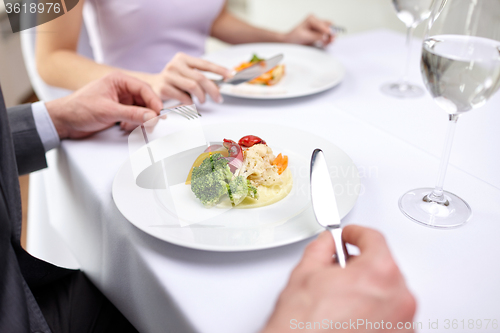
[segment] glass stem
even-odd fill
[[[433,192],[426,196],[423,200],[429,202],[435,202],[447,206],[449,203],[445,198],[443,194],[443,186],[451,151],[455,130],[459,115],[453,114],[449,116],[449,121],[444,148],[440,164],[438,176],[435,188],[434,188]]]
[[[407,27],[406,44],[407,52],[407,56],[403,75],[401,79],[401,83],[407,83],[408,81],[408,76],[410,64],[412,49],[412,38],[415,27],[414,25]]]

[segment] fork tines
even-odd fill
[[[179,106],[174,108],[164,109],[160,112],[163,114],[169,112],[173,112],[178,114],[190,120],[195,119],[201,117],[201,115],[197,110],[195,105],[193,104],[194,105],[189,105]]]
[[[333,34],[344,33],[346,32],[346,28],[345,28],[341,26],[336,26],[332,25],[331,24],[330,29]]]

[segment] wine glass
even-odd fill
[[[434,0],[427,25],[422,49],[421,70],[425,85],[438,105],[448,114],[449,120],[447,135],[435,189],[423,188],[409,191],[400,198],[399,207],[404,214],[415,222],[438,228],[450,228],[460,226],[468,221],[472,213],[468,204],[458,196],[442,189],[451,150],[454,132],[458,118],[464,113],[484,105],[487,101],[500,87],[500,0]]]
[[[422,96],[424,94],[424,90],[419,86],[409,83],[408,78],[408,74],[411,56],[411,51],[412,38],[414,30],[420,23],[429,17],[432,0],[392,0],[393,4],[397,13],[398,18],[406,25],[407,29],[406,43],[407,55],[403,76],[396,82],[384,84],[381,88],[382,92],[392,96],[403,98],[409,98]]]

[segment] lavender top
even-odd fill
[[[93,49],[94,57],[97,62],[125,69],[153,73],[161,71],[169,60],[179,51],[194,56],[200,56],[204,53],[206,40],[209,34],[213,22],[223,8],[225,0],[87,0],[84,6],[84,21],[89,34],[90,42]]]

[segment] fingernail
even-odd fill
[[[222,96],[218,96],[220,97],[217,99],[217,103],[221,104],[225,101],[224,100]]]
[[[154,118],[155,116],[156,115],[152,112],[145,112],[143,115],[143,122],[146,122]]]

